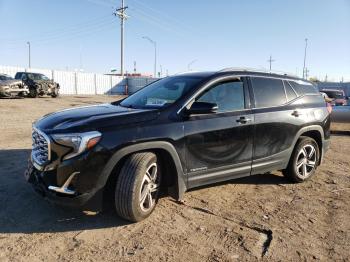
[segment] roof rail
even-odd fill
[[[287,72],[279,71],[275,70],[261,69],[252,68],[244,67],[231,67],[229,68],[225,68],[219,71],[220,72],[240,71],[247,72],[265,73],[275,74],[300,78],[299,76],[291,74]]]
[[[197,70],[193,70],[187,71],[189,70],[185,71],[181,71],[174,74],[172,75],[181,75],[193,73],[199,72],[201,72]]]

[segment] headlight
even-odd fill
[[[68,154],[63,157],[63,160],[69,159],[78,155],[87,150],[92,148],[99,142],[101,137],[101,133],[97,131],[92,131],[92,132],[68,134],[60,134],[52,135],[53,140],[57,143],[64,146],[68,147],[72,149]]]

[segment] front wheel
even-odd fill
[[[293,152],[287,168],[287,169],[283,170],[283,174],[288,178],[294,182],[302,182],[307,180],[311,178],[315,173],[319,160],[320,155],[319,152],[319,148],[317,142],[313,139],[309,137],[301,137],[298,142]]]
[[[54,92],[50,95],[52,96],[50,97],[55,98],[59,96],[59,89],[57,88],[55,88]]]
[[[36,88],[34,87],[30,87],[29,92],[29,96],[30,98],[34,98],[38,97],[38,93]]]
[[[154,209],[158,200],[160,187],[161,175],[159,163],[155,154],[150,152],[146,152],[144,153],[136,153],[129,156],[121,170],[117,180],[115,191],[115,207],[119,216],[127,220],[134,222],[140,221],[148,217]]]

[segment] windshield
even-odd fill
[[[339,91],[322,91],[327,94],[329,98],[337,99],[341,99],[345,97],[344,96],[343,92]]]
[[[33,74],[33,80],[50,80],[47,76],[40,74]]]
[[[136,93],[130,96],[121,102],[120,105],[124,107],[137,108],[162,108],[170,105],[181,98],[196,85],[204,79],[202,77],[186,76],[174,76],[172,77],[168,77],[157,81],[145,87]]]
[[[28,74],[28,77],[33,80],[49,80],[49,78],[42,74]]]

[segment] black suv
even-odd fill
[[[22,80],[24,85],[28,86],[29,92],[29,97],[34,98],[38,97],[39,96],[48,95],[54,98],[58,96],[60,87],[58,83],[56,83],[48,78],[48,77],[42,74],[37,73],[25,72],[17,72],[15,76],[15,79]]]
[[[111,103],[65,110],[47,115],[33,124],[33,147],[28,168],[25,175],[27,180],[33,184],[35,189],[53,202],[64,205],[91,208],[102,207],[102,203],[111,202],[120,216],[131,221],[139,221],[150,215],[156,205],[161,189],[165,189],[174,198],[181,200],[185,191],[191,188],[241,177],[267,173],[276,170],[281,170],[286,177],[296,182],[303,182],[313,176],[329,145],[330,133],[330,116],[323,98],[312,83],[292,76],[241,70],[226,69],[218,72],[189,73],[167,77],[151,84],[123,100]]]

